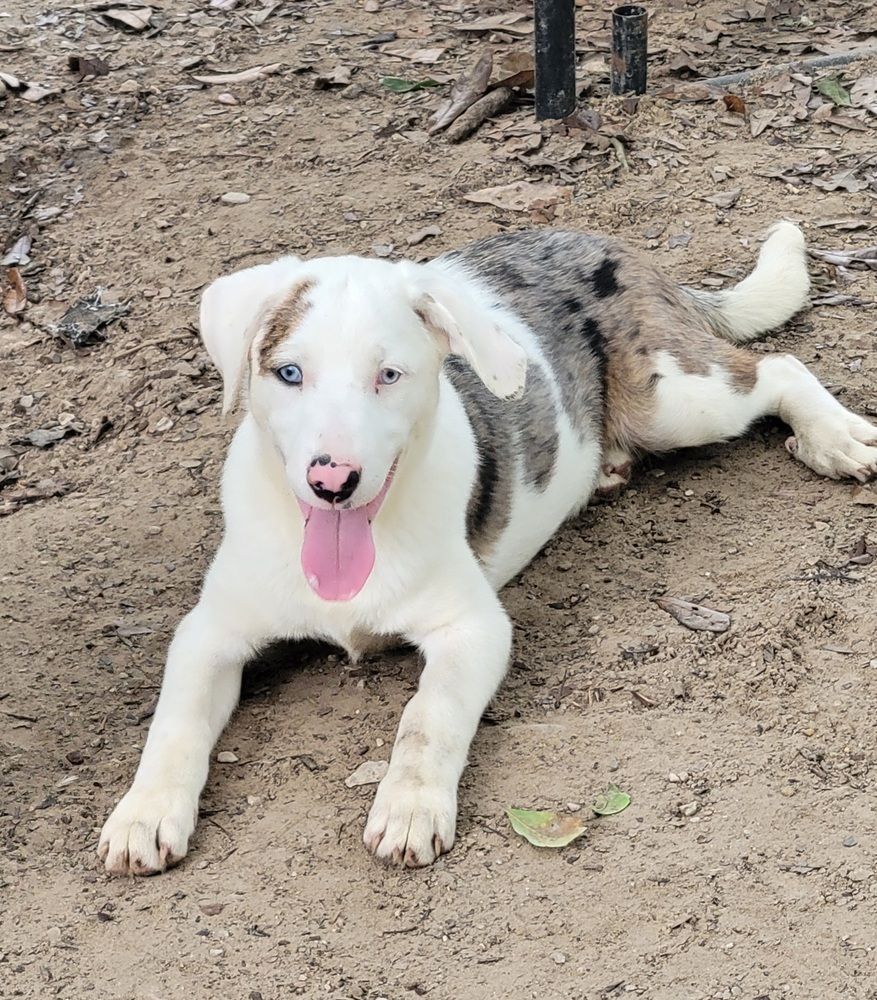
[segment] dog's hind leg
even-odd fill
[[[661,351],[654,356],[656,371],[651,415],[637,431],[635,444],[644,450],[658,452],[726,440],[741,435],[757,418],[776,415],[793,429],[786,443],[789,452],[820,475],[835,479],[850,478],[865,482],[877,474],[877,427],[845,408],[800,361],[789,355],[758,356],[718,341],[706,374],[687,373],[669,353]]]

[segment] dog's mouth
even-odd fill
[[[316,594],[327,601],[347,601],[356,596],[367,582],[375,563],[375,551],[371,525],[386,496],[396,468],[394,463],[380,491],[372,501],[359,507],[323,509],[309,505],[297,498],[305,520],[303,541],[300,558],[305,577]]]

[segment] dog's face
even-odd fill
[[[522,391],[526,366],[525,353],[497,328],[495,316],[475,298],[462,296],[445,274],[422,266],[343,256],[303,262],[291,257],[220,279],[205,291],[201,311],[201,334],[225,381],[224,406],[228,410],[245,384],[248,409],[276,446],[305,521],[302,566],[313,590],[328,600],[346,600],[356,595],[367,580],[375,556],[370,526],[408,453],[426,447],[437,405],[443,359],[451,352],[464,356],[492,391],[507,398]]]

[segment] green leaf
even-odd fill
[[[591,808],[594,813],[599,816],[613,815],[622,812],[631,804],[631,796],[620,789],[617,785],[610,783],[606,791],[598,795]]]
[[[441,86],[438,82],[429,78],[417,81],[410,81],[398,78],[388,77],[381,77],[379,81],[381,85],[395,93],[407,93],[432,87]]]
[[[544,847],[559,848],[565,846],[585,833],[586,827],[581,818],[573,815],[561,815],[552,811],[538,811],[508,808],[506,811],[514,830],[536,847]]]
[[[837,105],[849,106],[852,104],[850,95],[846,88],[841,84],[841,78],[837,74],[818,81],[817,86],[817,91]]]

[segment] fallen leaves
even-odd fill
[[[586,833],[587,822],[579,815],[570,813],[564,814],[551,810],[533,810],[514,808],[507,808],[506,813],[514,830],[534,846],[542,848],[562,848]],[[598,817],[614,815],[623,811],[631,804],[631,796],[616,785],[610,783],[606,791],[597,796],[591,810],[594,815]]]
[[[103,303],[103,290],[99,287],[91,295],[82,299],[64,313],[57,326],[58,333],[68,339],[75,347],[82,347],[94,342],[105,339],[102,332],[105,326],[129,312],[129,303]]]
[[[592,807],[592,811],[599,816],[607,816],[619,813],[626,809],[631,803],[631,796],[620,789],[617,785],[610,783],[606,791],[598,795]]]
[[[432,135],[448,126],[461,114],[485,94],[493,67],[493,58],[491,52],[484,53],[470,70],[461,74],[454,83],[447,99],[434,113],[429,122],[428,133]]]
[[[532,211],[547,204],[556,204],[562,201],[570,201],[572,196],[572,188],[547,182],[516,181],[509,184],[481,189],[467,193],[463,196],[465,200],[481,204],[488,204],[511,211]]]
[[[345,785],[349,788],[370,784],[375,784],[381,781],[386,774],[389,768],[389,762],[385,760],[381,761],[365,761],[350,774],[345,780]]]
[[[514,830],[534,846],[539,847],[559,848],[567,845],[585,833],[587,828],[580,816],[567,814],[563,815],[553,811],[542,811],[508,808],[506,812]]]
[[[25,284],[17,267],[9,267],[6,273],[6,286],[4,290],[2,302],[4,310],[10,315],[20,315],[27,306],[27,294]]]
[[[707,631],[715,633],[723,633],[730,627],[731,621],[729,615],[704,606],[675,598],[657,597],[652,600],[663,610],[676,619],[679,623],[692,630],[699,631]]]
[[[236,84],[256,82],[280,71],[282,63],[256,66],[246,70],[232,73],[197,75],[193,74],[192,79],[205,85],[218,84]]]

